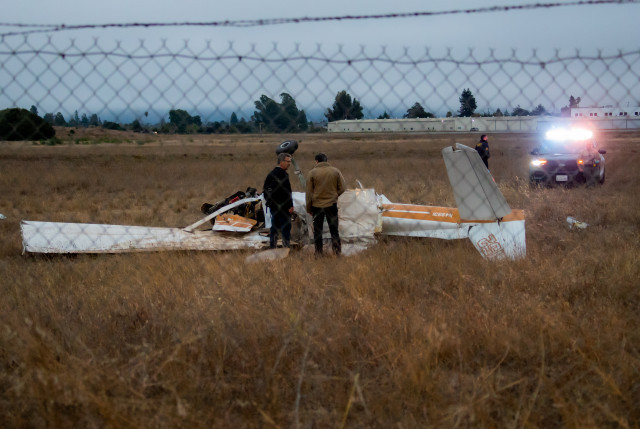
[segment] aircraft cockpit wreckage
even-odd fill
[[[345,255],[365,249],[374,244],[380,235],[449,239],[469,239],[485,259],[522,259],[526,253],[524,211],[510,208],[491,175],[474,149],[457,143],[454,147],[445,147],[442,152],[449,180],[454,192],[457,208],[395,203],[371,189],[361,187],[347,190],[338,200],[340,234]],[[24,253],[116,253],[141,251],[192,250],[216,251],[250,249],[258,251],[268,249],[270,220],[263,195],[254,188],[247,188],[213,204],[203,203],[201,210],[205,216],[187,227],[156,227],[31,221],[23,220],[21,226]],[[312,219],[305,209],[305,193],[293,191],[294,211],[292,218],[292,245],[300,247],[313,246]],[[295,140],[288,140],[278,145],[276,153],[284,152],[293,155],[299,146]],[[294,170],[304,188],[305,180],[296,162],[292,159]],[[329,241],[329,232],[326,223],[323,236]]]

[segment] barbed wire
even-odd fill
[[[96,57],[112,57],[137,60],[160,59],[164,58],[193,60],[200,61],[220,61],[224,60],[247,61],[266,63],[283,63],[299,61],[316,61],[329,64],[343,64],[350,65],[358,63],[385,63],[393,65],[416,65],[432,63],[446,63],[461,66],[478,66],[492,64],[511,64],[546,67],[551,64],[577,60],[586,61],[602,61],[617,60],[632,57],[640,54],[640,49],[628,51],[619,50],[616,54],[603,54],[603,50],[599,49],[597,55],[582,55],[580,49],[576,49],[576,54],[561,56],[560,49],[555,49],[554,57],[542,61],[537,59],[535,48],[532,53],[536,60],[523,60],[515,58],[516,49],[512,49],[512,57],[502,59],[494,57],[494,50],[489,50],[489,59],[471,61],[466,59],[458,60],[451,56],[452,49],[448,48],[446,55],[434,57],[427,54],[425,58],[421,58],[405,60],[379,56],[370,56],[346,58],[342,59],[316,55],[296,55],[277,58],[269,58],[265,56],[255,56],[238,54],[209,56],[203,55],[170,52],[141,54],[123,53],[113,50],[108,51],[104,50],[75,52],[66,52],[32,49],[4,51],[0,49],[0,55],[14,56],[27,55],[43,55],[56,56],[61,58]],[[471,54],[475,49],[469,49]]]
[[[135,28],[180,27],[186,26],[195,27],[230,27],[241,28],[280,25],[293,24],[316,23],[321,22],[390,19],[398,19],[441,16],[449,15],[506,12],[564,7],[579,7],[610,4],[640,4],[640,0],[580,0],[569,2],[539,3],[516,5],[494,6],[488,7],[439,11],[427,11],[400,13],[351,15],[336,16],[280,18],[248,20],[232,20],[201,22],[183,22],[161,23],[155,22],[135,23],[79,24],[81,25],[47,24],[0,23],[0,27],[16,27],[20,28],[31,27],[36,28],[31,30],[0,33],[0,37],[65,31],[84,30],[88,29]]]

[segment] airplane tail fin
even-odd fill
[[[513,210],[510,214],[504,217],[500,221],[479,223],[471,227],[469,231],[469,238],[484,258],[491,260],[509,259],[514,260],[526,257],[525,222],[523,210]]]
[[[492,220],[499,219],[511,213],[511,209],[475,149],[456,143],[455,149],[446,146],[442,151],[450,183],[453,189],[461,219]]]
[[[500,259],[517,259],[522,258],[526,255],[525,225],[524,210],[512,210],[486,167],[475,149],[456,143],[455,149],[451,147],[445,147],[442,151],[450,183],[453,189],[460,217],[460,222],[470,221],[476,224],[468,230],[468,236],[478,251],[487,259],[493,260]]]

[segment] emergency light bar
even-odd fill
[[[572,129],[553,129],[548,131],[545,136],[547,140],[560,141],[574,141],[585,140],[593,137],[593,132],[589,130],[577,128]]]

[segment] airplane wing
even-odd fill
[[[114,253],[138,251],[179,250],[224,250],[257,249],[268,247],[268,237],[263,237],[256,231],[241,235],[232,235],[228,233],[217,233],[210,230],[189,232],[179,228],[174,228],[74,223],[27,221],[22,221],[23,251],[35,253]]]
[[[455,150],[451,147],[445,147],[442,151],[450,183],[453,189],[455,198],[461,219],[488,220],[499,219],[511,213],[511,209],[476,150],[456,142]]]

